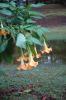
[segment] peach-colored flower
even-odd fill
[[[41,53],[37,53],[37,50],[35,46],[34,49],[36,54],[36,58],[40,58],[41,57]]]
[[[27,62],[29,59],[29,57],[27,56],[21,56],[16,60],[20,62],[21,60],[22,59]]]
[[[34,61],[30,61],[29,64],[31,66],[36,67],[38,64],[38,62],[36,62],[33,60]]]
[[[24,55],[23,59],[26,63],[29,59],[29,57],[25,57]]]
[[[15,60],[19,62],[21,61],[21,57],[20,57]]]
[[[19,65],[17,69],[20,70],[27,70],[27,66],[26,68],[25,64],[21,65],[23,64]]]
[[[38,62],[35,62],[33,59],[32,53],[30,53],[29,58],[29,65],[35,67],[38,65]]]
[[[19,65],[17,69],[20,70],[31,70],[33,67],[34,66],[30,66],[29,63],[27,63]]]
[[[30,63],[26,63],[24,62],[24,58],[22,56],[20,57],[16,60],[21,62],[21,63],[18,67],[17,69],[20,70],[29,70],[33,68],[34,67],[29,64]]]
[[[30,66],[29,63],[26,63],[27,70],[31,70],[33,67],[34,66]]]
[[[0,36],[3,36],[1,35],[5,36],[9,33],[3,29],[0,29]]]
[[[20,70],[27,70],[27,66],[26,66],[22,57],[19,59],[17,59],[21,61],[21,63],[17,69]]]
[[[1,27],[0,32],[0,36],[4,35],[5,37],[8,33],[9,34],[4,28],[2,22],[1,23]]]
[[[36,56],[36,58],[41,58],[42,55],[40,54],[42,53],[38,53]]]
[[[34,58],[31,51],[30,52],[29,57],[25,55],[22,56],[17,59],[17,61],[20,61],[21,63],[21,65],[16,69],[21,70],[27,70],[32,69],[32,68],[37,66],[38,64],[38,62],[35,62],[33,58]],[[25,62],[23,62],[28,60],[30,62],[26,63]]]
[[[45,49],[44,52],[49,54],[52,50],[51,46],[50,48]]]
[[[45,41],[44,42],[44,48],[41,52],[42,54],[45,53],[49,54],[52,50],[51,46],[49,49]]]

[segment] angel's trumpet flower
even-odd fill
[[[45,41],[44,39],[44,48],[41,52],[42,54],[45,53],[49,54],[52,50],[51,46],[49,49]]]
[[[20,70],[27,70],[27,68],[24,62],[23,58],[19,59],[21,60],[21,64],[19,65],[17,69]]]
[[[22,56],[17,59],[17,61],[21,61],[22,58],[26,63],[29,59],[29,57],[25,55]]]
[[[40,58],[41,56],[41,54],[36,52],[38,51],[37,50],[35,45],[34,49],[36,54],[36,58]]]
[[[29,65],[35,67],[38,65],[38,62],[35,62],[33,58],[32,53],[30,51],[29,58]]]
[[[1,23],[1,27],[0,32],[0,36],[3,36],[1,35],[6,36],[8,34],[9,34],[4,28],[2,22]]]

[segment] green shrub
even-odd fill
[[[28,5],[20,6],[16,6],[16,3],[12,1],[10,2],[4,3],[0,3],[0,25],[1,23],[0,32],[0,53],[4,52],[6,49],[7,51],[9,54],[9,55],[13,53],[12,51],[13,51],[15,46],[20,49],[21,54],[22,58],[23,56],[27,51],[27,53],[30,57],[32,55],[36,56],[37,55],[37,51],[36,47],[37,45],[42,47],[41,48],[45,46],[46,47],[48,48],[45,41],[45,37],[44,33],[48,32],[48,29],[36,24],[36,20],[39,19],[39,20],[43,17],[45,16],[39,12],[34,11],[33,12],[32,7],[39,7],[44,4],[40,4],[34,5],[36,4]],[[40,52],[39,49],[38,52]],[[51,49],[50,51],[52,51]]]

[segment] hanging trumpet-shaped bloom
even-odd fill
[[[52,50],[51,46],[49,49],[45,41],[44,39],[44,48],[41,52],[42,54],[45,53],[49,54]]]
[[[25,62],[29,61],[29,57],[27,53],[25,53],[23,57],[23,59]]]
[[[3,36],[1,35],[5,36],[9,33],[7,32],[3,29],[0,29],[0,36]]]
[[[22,57],[20,58],[22,59],[18,59],[16,60],[21,61],[21,63],[17,69],[20,70],[27,70],[27,66],[26,66]]]
[[[24,55],[22,51],[22,56],[17,59],[17,61],[21,62],[21,63],[17,69],[20,70],[29,70],[33,68],[34,67],[28,64],[30,63],[24,63],[26,62],[29,61],[29,56],[25,53]],[[24,61],[25,61],[25,62],[24,62]]]
[[[28,64],[30,63],[25,63],[25,64],[27,68],[27,70],[30,70],[34,67]]]
[[[17,60],[17,61],[21,61],[22,58],[26,63],[29,59],[29,57],[24,55],[25,56],[20,56]]]
[[[36,58],[40,58],[41,57],[41,53],[37,53],[37,50],[35,45],[34,49],[36,54]]]
[[[21,51],[21,55],[23,55],[16,60],[21,62],[21,63],[17,69],[20,70],[27,70],[27,67],[24,61],[24,56],[22,48]]]
[[[32,53],[30,51],[29,58],[29,65],[35,67],[38,65],[38,62],[35,62],[33,58]]]
[[[1,27],[0,32],[0,36],[4,35],[5,37],[8,33],[4,28],[2,22],[1,23]]]
[[[21,63],[17,69],[20,70],[30,70],[34,67],[32,66],[28,63],[24,63],[24,61],[22,57],[21,57],[17,59],[17,61],[21,61]]]

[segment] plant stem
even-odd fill
[[[24,63],[23,58],[23,51],[21,47],[20,51],[21,49],[21,57],[22,55],[21,60],[21,65],[25,64]]]

